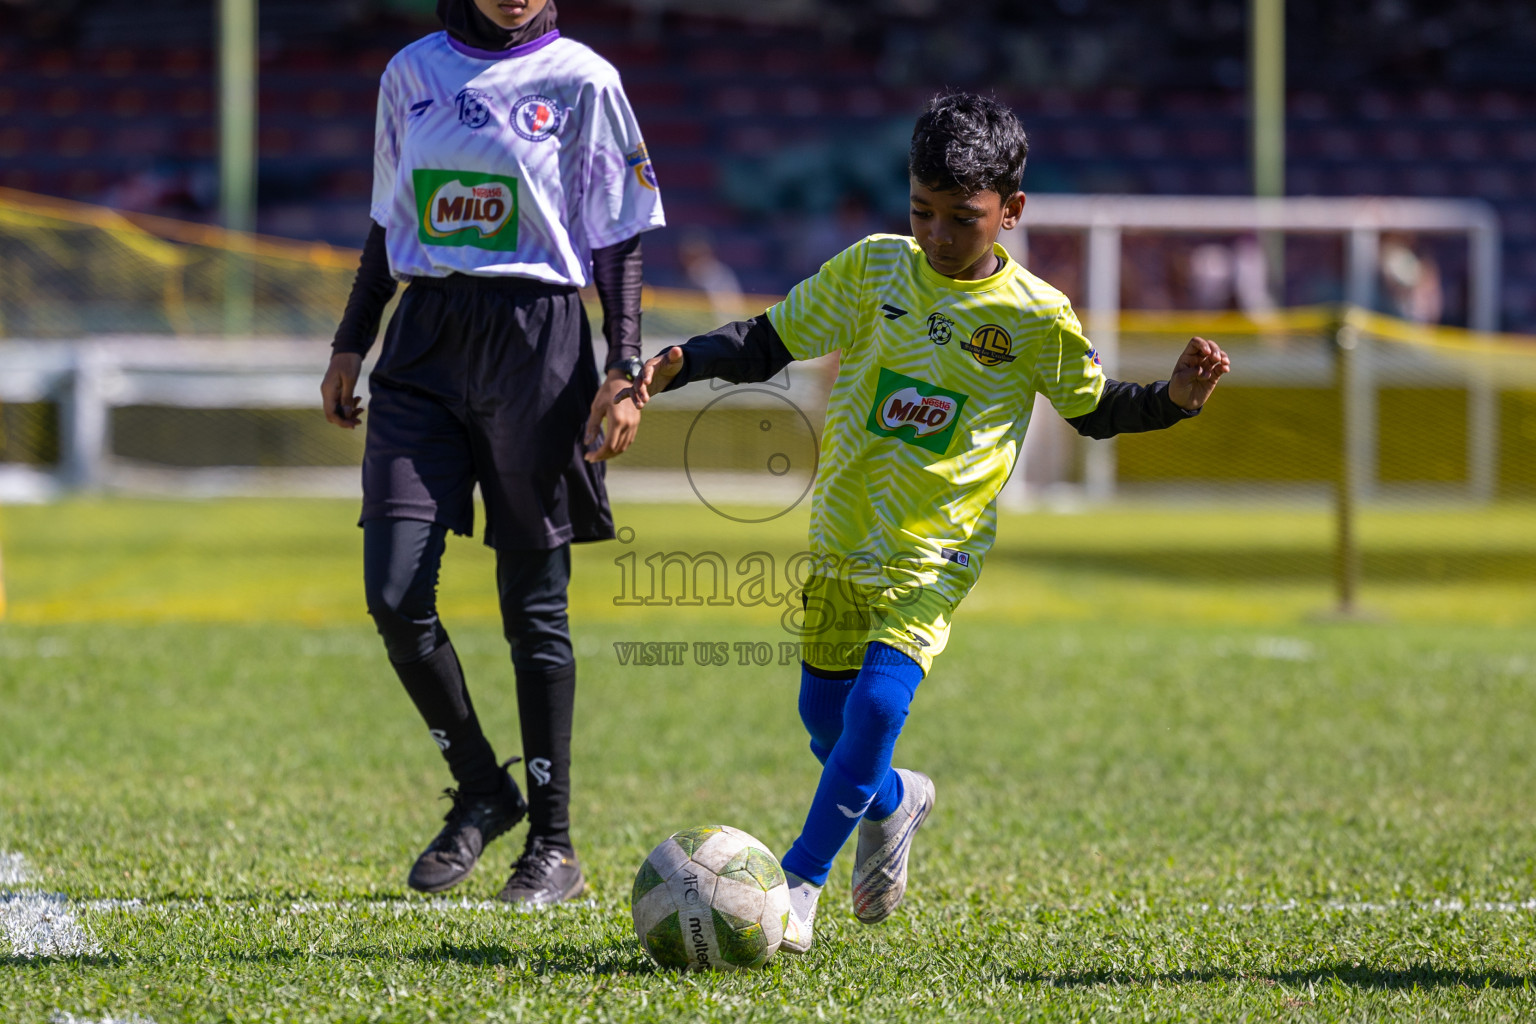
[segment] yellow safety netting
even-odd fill
[[[103,334],[323,338],[334,332],[352,283],[360,253],[356,249],[237,233],[211,226],[137,214],[0,188],[0,338],[78,338]],[[686,336],[766,308],[773,298],[747,295],[721,302],[690,291],[646,288],[643,300],[647,332],[658,337]],[[601,322],[595,295],[586,296],[595,324]]]

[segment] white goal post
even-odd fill
[[[1127,232],[1169,234],[1274,233],[1342,236],[1346,243],[1344,297],[1346,305],[1369,310],[1376,304],[1382,232],[1401,232],[1465,236],[1468,252],[1469,328],[1490,333],[1498,328],[1500,302],[1501,234],[1494,208],[1482,200],[1378,197],[1301,197],[1269,198],[1043,194],[1028,199],[1021,226],[1002,240],[1016,258],[1028,266],[1028,233],[1031,229],[1078,232],[1085,236],[1085,295],[1079,297],[1086,325],[1108,374],[1113,375],[1118,364],[1122,241]],[[1364,467],[1364,491],[1370,493],[1375,446],[1375,388],[1369,359],[1359,358],[1352,376],[1348,442],[1355,462]],[[1113,441],[1093,444],[1086,457],[1084,486],[1089,498],[1102,501],[1114,495],[1116,471]],[[1478,435],[1469,441],[1486,449],[1493,424],[1485,417],[1474,422]],[[1491,394],[1474,395],[1473,406],[1484,410],[1491,405]]]

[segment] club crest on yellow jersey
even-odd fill
[[[933,344],[941,346],[949,344],[954,321],[941,313],[936,312],[929,315],[927,319],[928,337]]]
[[[996,324],[987,324],[975,329],[968,342],[962,343],[961,348],[972,355],[980,365],[989,367],[1012,361],[1015,357],[1011,352],[1011,337],[1006,330]]]

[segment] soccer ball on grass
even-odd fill
[[[632,912],[637,937],[650,956],[663,967],[701,970],[757,967],[766,962],[780,946],[789,910],[789,894],[783,870],[767,847],[746,832],[727,826],[701,826],[676,832],[653,850],[639,868],[632,892]]]

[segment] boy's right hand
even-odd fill
[[[653,393],[659,393],[666,390],[681,371],[683,366],[683,354],[680,347],[674,346],[646,362],[640,374],[630,387],[618,393],[614,403],[630,398],[641,410],[648,403]]]
[[[1169,380],[1168,397],[1180,408],[1191,412],[1200,409],[1209,398],[1220,379],[1231,370],[1230,358],[1216,343],[1200,337],[1195,337],[1190,340],[1178,359]]]
[[[355,388],[361,372],[362,356],[355,353],[339,352],[333,354],[321,385],[322,405],[328,421],[346,429],[353,429],[359,424],[362,411],[360,400],[355,395]]]

